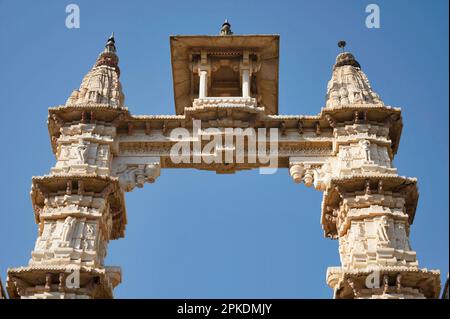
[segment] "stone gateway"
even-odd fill
[[[287,168],[295,183],[303,183],[323,192],[321,220],[324,236],[339,241],[340,266],[327,268],[326,280],[337,298],[438,298],[440,290],[440,271],[419,268],[417,257],[409,242],[410,227],[414,220],[418,198],[417,179],[398,175],[392,163],[398,148],[403,124],[400,108],[385,105],[370,83],[353,54],[345,51],[337,55],[328,86],[324,106],[317,115],[278,115],[278,81],[279,35],[236,35],[227,20],[217,36],[194,35],[170,37],[171,56],[176,115],[134,115],[125,107],[114,36],[110,37],[94,65],[64,105],[49,108],[48,127],[52,149],[57,162],[47,175],[32,178],[31,197],[38,235],[28,266],[8,269],[6,288],[10,298],[113,298],[113,290],[121,281],[121,268],[103,265],[109,241],[124,237],[127,220],[124,194],[147,183],[155,182],[163,169],[190,168],[226,173],[264,167],[260,161],[232,160],[239,155],[248,158],[257,151],[245,141],[238,147],[233,138],[218,147],[211,147],[205,155],[204,146],[208,141],[201,138],[203,130],[214,129],[213,134],[227,141],[229,129],[276,130],[277,149],[276,158],[277,168]],[[170,132],[180,128],[199,139],[200,150],[190,149],[189,155],[201,160],[172,161],[171,148],[180,141]],[[225,155],[228,151],[228,161],[207,161],[208,156]],[[193,121],[201,124],[202,132],[193,132]],[[188,148],[193,148],[196,143],[188,143]],[[74,272],[80,277],[73,280]]]

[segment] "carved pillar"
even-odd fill
[[[124,202],[124,194],[117,179],[111,175],[112,154],[117,152],[114,142],[117,120],[128,112],[122,108],[123,97],[118,80],[119,71],[117,65],[118,59],[115,53],[114,38],[111,37],[92,70],[87,74],[80,87],[69,99],[66,105],[49,109],[49,130],[57,162],[48,175],[33,178],[32,183],[31,197],[38,229],[38,236],[28,266],[8,270],[7,288],[11,298],[113,298],[113,288],[121,282],[121,270],[117,267],[106,267],[104,263],[109,240],[123,237],[126,223],[126,214]]]
[[[339,253],[342,267],[330,267],[327,272],[327,282],[334,290],[335,298],[381,298],[385,299],[408,298],[435,298],[439,292],[439,272],[419,268],[416,253],[411,247],[409,241],[410,226],[413,221],[418,198],[417,179],[399,176],[391,164],[393,154],[389,130],[383,123],[373,121],[369,124],[349,124],[337,123],[334,129],[336,156],[332,161],[331,179],[325,189],[322,206],[322,223],[325,236],[339,240]]]
[[[199,82],[199,98],[205,98],[207,95],[207,80],[208,74],[206,70],[199,70],[200,81]]]
[[[250,97],[250,68],[251,68],[248,50],[244,50],[243,54],[243,58],[241,64],[242,84],[242,98],[246,98]]]
[[[200,77],[199,82],[199,99],[207,97],[208,93],[208,73],[210,69],[210,67],[208,61],[207,53],[204,49],[201,52],[201,57],[198,70],[199,76]]]
[[[250,78],[249,73],[250,73],[248,69],[246,69],[242,71],[242,95],[245,99],[246,98],[250,97]]]
[[[11,296],[25,298],[112,298],[112,289],[121,281],[121,272],[119,267],[105,267],[104,262],[109,240],[123,237],[126,219],[123,192],[120,188],[118,181],[110,177],[115,127],[107,123],[98,124],[82,123],[84,109],[79,115],[79,120],[64,124],[60,129],[61,134],[56,141],[56,150],[57,162],[49,175],[33,178],[31,195],[37,223],[39,227],[38,236],[28,267],[12,269],[8,272],[8,289]],[[97,118],[103,117],[98,113]]]
[[[327,282],[334,290],[334,298],[438,298],[440,287],[439,271],[423,269],[419,268],[416,253],[411,247],[409,240],[410,226],[413,221],[418,198],[417,179],[399,176],[396,169],[392,167],[393,145],[391,138],[395,135],[385,123],[390,123],[393,116],[388,114],[381,120],[374,120],[369,123],[350,124],[344,120],[340,122],[329,119],[333,127],[333,140],[334,156],[312,159],[307,156],[289,158],[290,174],[296,183],[304,182],[306,186],[313,186],[318,190],[324,191],[321,221],[325,236],[339,241],[340,267],[329,267],[327,273]],[[370,117],[376,119],[381,117],[377,109],[373,109]],[[397,112],[395,118],[400,119]]]
[[[344,52],[337,56],[331,79],[328,84],[326,106],[321,113],[321,121],[325,120],[332,129],[333,156],[313,161],[307,157],[290,158],[290,172],[295,182],[303,181],[308,186],[314,185],[316,189],[324,191],[321,221],[325,236],[339,241],[340,267],[329,267],[327,273],[327,283],[334,289],[334,298],[438,298],[440,286],[439,271],[423,269],[419,269],[415,251],[411,247],[409,241],[409,230],[414,218],[418,198],[417,179],[399,176],[396,169],[392,167],[392,160],[397,149],[402,127],[400,108],[385,107],[378,95],[373,91],[367,78],[352,53]]]

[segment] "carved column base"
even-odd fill
[[[121,281],[121,271],[119,267],[92,268],[88,267],[58,266],[40,266],[42,267],[29,266],[9,269],[7,279],[6,288],[11,299],[86,299],[95,298],[106,299],[113,298],[113,290]]]
[[[414,299],[439,298],[440,286],[440,272],[437,270],[420,269],[411,267],[381,267],[367,268],[362,270],[346,269],[339,267],[329,267],[327,271],[327,283],[334,291],[334,299]]]

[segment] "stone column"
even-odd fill
[[[65,105],[49,109],[48,125],[53,149],[57,162],[48,175],[33,178],[31,194],[36,223],[38,224],[38,236],[28,266],[8,270],[7,289],[11,298],[113,298],[113,288],[121,282],[121,271],[119,267],[106,267],[104,263],[109,240],[123,237],[126,223],[126,215],[123,192],[117,179],[111,175],[113,154],[118,151],[114,141],[117,126],[121,118],[129,112],[123,107],[124,97],[119,79],[120,72],[116,52],[114,35],[108,39],[103,52],[99,56],[93,68],[86,74],[78,90],[74,90]]]
[[[203,98],[207,97],[208,93],[208,75],[210,68],[207,52],[204,50],[201,51],[200,59],[198,67],[198,71],[200,79],[199,80],[199,98]]]
[[[242,98],[246,98],[250,97],[250,76],[251,64],[249,52],[248,50],[244,50],[242,60],[240,65],[240,69],[242,78]]]
[[[290,157],[290,174],[296,183],[303,181],[306,186],[312,186],[324,192],[322,206],[321,222],[325,236],[339,241],[340,267],[329,267],[327,273],[327,282],[334,291],[334,297],[339,299],[362,298],[374,299],[415,298],[438,298],[440,288],[440,271],[420,269],[415,252],[411,247],[409,240],[410,227],[413,222],[418,198],[417,179],[398,176],[396,168],[392,167],[393,145],[392,137],[397,135],[392,130],[393,122],[401,120],[399,110],[386,109],[382,112],[376,107],[362,111],[347,111],[347,116],[340,110],[326,110],[324,117],[331,127],[333,140],[333,156],[313,159],[307,157]],[[333,119],[334,112],[339,113],[340,121]],[[324,134],[329,134],[330,127],[324,129]],[[353,116],[353,123],[349,121]],[[400,122],[395,126],[402,126]]]
[[[313,185],[319,185],[324,192],[321,221],[325,236],[339,241],[340,267],[330,267],[327,272],[327,283],[333,288],[335,298],[435,298],[439,296],[440,284],[439,271],[420,269],[415,252],[411,247],[409,240],[410,227],[413,222],[418,198],[417,179],[400,176],[392,165],[392,161],[398,146],[402,125],[400,109],[384,105],[379,95],[373,91],[372,87],[358,62],[350,52],[342,52],[337,56],[330,81],[327,86],[326,106],[320,114],[332,129],[333,145],[333,157],[328,159],[315,177],[322,181]]]
[[[325,236],[338,240],[341,266],[327,268],[327,283],[333,288],[335,298],[399,299],[408,298],[435,298],[440,292],[439,272],[419,268],[416,253],[411,247],[409,240],[410,227],[414,218],[418,198],[417,179],[399,176],[391,163],[393,154],[389,126],[383,121],[378,122],[369,119],[377,113],[375,108],[370,115],[364,114],[364,120],[359,119],[360,113],[355,111],[355,124],[349,124],[332,122],[334,127],[333,132],[337,154],[329,161],[331,170],[323,173],[331,175],[326,184],[322,206],[322,223]],[[387,116],[395,116],[398,120],[399,114]]]
[[[113,298],[112,290],[121,280],[121,272],[119,267],[105,267],[104,262],[109,240],[123,237],[126,220],[123,192],[118,181],[110,177],[112,154],[114,152],[113,141],[116,131],[114,124],[105,122],[112,114],[106,116],[100,112],[82,108],[82,111],[68,108],[67,112],[63,109],[50,111],[50,118],[59,119],[60,135],[54,139],[57,161],[49,175],[33,178],[31,195],[38,229],[38,236],[28,266],[8,270],[8,291],[12,298]],[[64,121],[65,114],[71,114],[71,121]],[[100,120],[98,124],[96,118]]]
[[[249,69],[246,69],[242,70],[242,96],[243,98],[247,98],[250,97],[250,78],[249,73],[250,75]]]
[[[200,81],[199,82],[199,98],[205,98],[207,95],[207,87],[208,83],[207,82],[208,72],[205,70],[199,70]]]

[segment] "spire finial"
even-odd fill
[[[345,51],[346,41],[342,40],[338,42],[338,47],[342,49],[342,52],[337,55],[336,60],[334,67],[335,68],[347,65],[349,65],[360,68],[361,67],[357,61],[356,60],[353,54],[347,51]]]
[[[227,17],[222,25],[220,32],[220,35],[231,35],[234,33],[231,30],[231,25],[228,20]]]
[[[342,49],[342,52],[344,52],[346,44],[347,43],[343,40],[342,40],[338,42],[338,47]]]
[[[114,32],[112,32],[110,37],[109,37],[105,46],[105,52],[116,52],[115,43]]]

